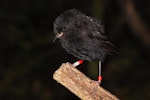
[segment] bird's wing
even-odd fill
[[[116,54],[115,46],[110,42],[109,41],[105,33],[104,26],[100,21],[94,18],[88,17],[89,21],[90,20],[88,24],[88,25],[92,27],[90,27],[90,32],[87,33],[89,37],[89,38],[93,38],[93,40],[95,44],[95,45],[99,45],[99,47],[105,49],[105,51],[109,54]]]
[[[91,37],[95,38],[98,38],[102,40],[105,40],[106,42],[107,38],[107,37],[105,33],[104,26],[100,21],[94,18],[90,17],[87,16],[88,22],[87,22],[89,27],[89,31],[91,31],[87,33],[89,37],[93,38]]]

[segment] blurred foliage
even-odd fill
[[[78,98],[52,79],[53,72],[64,62],[75,62],[77,59],[72,56],[62,49],[60,44],[57,40],[55,44],[52,43],[54,36],[52,33],[53,26],[53,22],[56,17],[57,16],[64,11],[72,8],[76,8],[91,16],[101,19],[105,26],[106,32],[109,36],[111,41],[115,44],[118,54],[113,56],[108,56],[104,62],[102,71],[103,75],[103,79],[102,86],[116,95],[122,100],[146,100],[150,99],[150,79],[149,81],[150,73],[149,74],[150,66],[150,45],[144,44],[139,37],[136,37],[136,30],[133,30],[131,26],[127,22],[127,18],[123,9],[123,7],[118,0],[51,0],[11,0],[1,0],[0,3],[0,100],[33,100],[31,99],[40,100],[60,100],[73,99],[78,100]],[[149,6],[150,2],[146,0],[130,0],[134,2],[134,6],[139,15],[145,25],[149,28],[150,24],[150,8]],[[84,64],[79,67],[79,69],[92,78],[96,80],[97,72],[97,67],[96,63],[85,62]],[[129,0],[121,0],[125,2]]]

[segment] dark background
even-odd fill
[[[54,35],[52,33],[54,20],[58,15],[66,10],[74,8],[80,10],[90,16],[95,17],[103,22],[105,26],[106,33],[115,46],[118,53],[117,55],[107,57],[102,65],[102,69],[103,79],[101,86],[108,90],[117,96],[122,100],[150,100],[150,40],[150,4],[149,0],[1,0],[0,3],[0,100],[80,100],[65,88],[52,79],[53,72],[58,69],[60,65],[64,62],[75,62],[77,59],[70,55],[62,48],[58,40],[54,45],[52,42]],[[98,67],[97,62],[85,62],[77,68],[80,70],[92,79],[97,80],[97,73]]]

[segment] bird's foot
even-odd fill
[[[95,84],[94,87],[90,93],[90,94],[96,92],[101,83],[101,81],[97,81],[93,80]]]

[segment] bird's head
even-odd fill
[[[79,28],[75,28],[77,27],[77,22],[79,22],[78,17],[79,19],[78,15],[82,13],[80,12],[75,9],[70,9],[72,10],[69,10],[65,12],[56,18],[53,25],[54,27],[54,34],[56,35],[53,41],[54,43],[55,41],[55,40],[59,38],[60,39],[66,39],[67,37],[71,38],[69,37],[74,37],[75,34],[76,36],[77,30]]]

